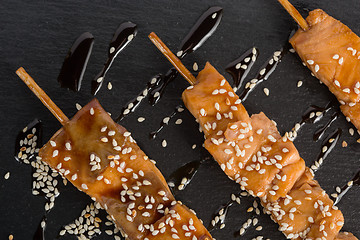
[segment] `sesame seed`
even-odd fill
[[[341,57],[338,62],[341,66],[344,60],[343,57]]]
[[[264,75],[266,71],[266,69],[264,68],[261,70],[260,70],[259,74],[262,75]]]
[[[68,142],[65,143],[65,148],[70,151],[71,149],[71,144]]]
[[[353,136],[354,134],[354,130],[355,129],[351,128],[349,130],[350,135]]]
[[[193,70],[196,71],[198,71],[198,65],[195,61],[193,65]]]
[[[175,122],[176,125],[180,125],[182,123],[182,119],[177,119]]]
[[[182,57],[180,56],[184,53],[183,52],[181,49],[180,51],[178,51],[176,55],[178,56],[176,57]]]
[[[7,172],[4,176],[5,181],[6,180],[9,179],[10,175],[10,172]]]
[[[53,157],[59,156],[58,155],[59,151],[58,150],[54,150],[52,156]]]
[[[310,65],[314,64],[314,61],[312,60],[307,60],[307,63]]]
[[[90,110],[90,114],[93,115],[94,115],[94,109],[92,107]]]
[[[109,81],[107,86],[108,90],[111,90],[112,88],[112,83],[110,82]]]
[[[314,71],[315,69],[315,72],[318,72],[320,68],[319,65],[316,64],[315,67]]]
[[[76,103],[75,106],[78,111],[82,108],[80,104]]]
[[[162,142],[162,147],[164,147],[164,149],[167,145],[167,141],[164,139]]]
[[[264,88],[263,90],[266,96],[269,96],[269,89],[268,88]]]
[[[297,87],[301,87],[303,83],[302,81],[298,81],[297,86]]]

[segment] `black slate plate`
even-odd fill
[[[90,81],[100,70],[106,58],[107,45],[119,23],[129,20],[138,24],[138,35],[128,47],[117,57],[106,78],[113,83],[113,88],[110,92],[104,86],[97,96],[105,109],[117,116],[122,106],[139,93],[151,77],[158,73],[165,73],[170,65],[146,37],[153,30],[175,51],[183,38],[201,14],[211,6],[218,5],[224,8],[224,16],[217,30],[202,47],[185,59],[184,63],[190,70],[195,60],[201,69],[208,60],[230,80],[224,69],[226,65],[249,48],[255,46],[260,50],[260,56],[249,77],[254,76],[263,62],[285,43],[290,32],[296,25],[276,1],[261,0],[243,1],[145,1],[141,2],[127,1],[85,1],[81,2],[67,1],[52,2],[48,1],[1,1],[0,8],[0,70],[1,74],[0,117],[2,163],[0,169],[0,239],[7,239],[10,233],[17,239],[31,239],[43,215],[44,198],[31,195],[31,167],[14,161],[13,152],[16,133],[36,117],[44,122],[44,141],[48,138],[61,126],[14,74],[17,67],[24,66],[40,85],[69,117],[76,112],[75,103],[86,104],[92,97],[90,93]],[[170,84],[164,96],[156,106],[152,107],[146,102],[132,115],[120,122],[132,132],[142,149],[157,162],[158,167],[166,177],[179,167],[188,162],[199,159],[206,155],[206,151],[201,149],[203,138],[192,116],[186,111],[177,117],[184,119],[181,125],[170,124],[153,140],[149,140],[148,134],[157,128],[162,119],[181,103],[180,94],[188,84],[180,77]],[[310,104],[323,106],[334,98],[325,86],[321,85],[300,62],[296,54],[287,54],[271,77],[253,92],[244,104],[249,113],[264,112],[277,122],[281,133],[290,130]],[[178,199],[197,211],[199,217],[208,225],[214,212],[230,199],[230,194],[239,191],[238,185],[229,180],[214,161],[203,164],[189,186],[177,195]],[[359,169],[359,153],[340,146],[342,141],[354,143],[360,136],[350,136],[348,129],[354,127],[341,115],[326,134],[339,127],[344,130],[339,142],[316,174],[316,178],[328,193],[333,193],[336,186],[343,186]],[[65,55],[76,37],[88,30],[96,37],[93,51],[79,94],[61,88],[56,80]],[[63,187],[54,208],[48,215],[46,239],[55,239],[62,226],[73,221],[91,200],[71,186]],[[358,22],[359,2],[355,0],[341,1],[318,0],[320,1],[292,1],[304,16],[309,9],[321,8],[346,24],[356,33],[360,33]],[[243,198],[241,204],[231,207],[225,229],[212,231],[213,236],[218,239],[235,239],[234,234],[251,215],[245,211],[253,204],[254,198]],[[328,113],[319,123],[304,126],[295,142],[301,155],[309,166],[314,162],[320,150],[321,141],[314,142],[311,135],[331,117]],[[343,229],[360,236],[359,224],[360,214],[359,187],[353,187],[338,205],[343,212],[346,221]],[[241,238],[251,239],[259,235],[273,239],[285,239],[268,216],[260,215],[258,223],[264,227],[259,233],[252,228]],[[139,124],[136,120],[140,116],[146,117],[145,122]],[[164,149],[160,144],[164,138],[169,145]],[[263,91],[264,86],[271,91],[267,98]],[[97,239],[113,239],[104,233]],[[12,173],[7,181],[3,177],[7,172]],[[296,88],[299,80],[303,81],[302,87]],[[75,239],[72,235],[60,239]],[[197,147],[191,150],[194,143]]]

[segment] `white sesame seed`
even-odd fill
[[[266,96],[269,96],[269,89],[268,88],[264,88],[263,90]]]
[[[341,57],[338,62],[341,66],[344,60],[343,57]]]
[[[339,59],[339,55],[337,54],[335,54],[332,58],[336,60],[337,59]]]
[[[339,87],[340,87],[340,84],[338,80],[334,80],[334,84]]]
[[[108,90],[111,90],[112,88],[112,83],[110,82],[109,81],[107,86]]]
[[[94,109],[92,107],[90,110],[90,114],[93,115],[94,115]]]
[[[307,60],[307,63],[310,65],[314,64],[314,61],[312,60]]]
[[[65,144],[65,148],[69,151],[71,150],[71,146],[70,142],[66,142]]]
[[[315,67],[314,71],[315,69],[315,72],[318,72],[320,68],[319,65],[316,64]]]
[[[175,122],[176,125],[180,125],[182,123],[182,119],[177,119]]]
[[[164,147],[164,149],[167,145],[167,141],[164,139],[162,142],[162,147]]]
[[[297,87],[301,87],[303,83],[301,80],[299,82],[298,80]]]
[[[198,65],[195,61],[193,65],[193,70],[196,71],[198,71]]]
[[[179,51],[178,51],[176,55],[178,56],[176,57],[180,57],[183,53],[183,51],[181,50]]]
[[[58,150],[54,150],[52,156],[53,157],[59,156],[58,155],[59,151]]]
[[[4,176],[5,181],[6,180],[9,179],[10,175],[10,172],[7,172]]]

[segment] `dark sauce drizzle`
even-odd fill
[[[360,171],[358,171],[355,175],[347,184],[343,186],[338,194],[336,194],[336,197],[331,196],[334,202],[334,206],[335,205],[340,202],[343,196],[351,189],[353,185],[360,185]]]
[[[179,59],[183,59],[187,55],[193,52],[197,49],[213,34],[220,23],[222,16],[223,9],[220,7],[211,7],[204,13],[201,16],[185,37],[182,42],[176,54]],[[163,94],[167,85],[173,80],[177,77],[178,73],[175,69],[171,68],[165,75],[158,79],[157,85],[152,89],[150,91],[149,101],[152,106],[156,104],[159,101]]]
[[[341,135],[342,131],[340,128],[338,128],[326,138],[323,142],[321,146],[321,150],[319,155],[318,155],[317,159],[313,165],[312,164],[311,169],[315,172],[318,170],[321,165],[322,165],[323,161],[333,149],[338,141]]]
[[[45,215],[40,222],[36,231],[34,235],[33,240],[45,240],[45,232],[47,219]]]
[[[233,87],[235,92],[240,88],[244,80],[247,76],[254,64],[257,58],[259,53],[258,49],[254,47],[255,48],[251,48],[244,53],[238,58],[227,65],[225,69],[232,77],[234,82]]]
[[[327,112],[334,107],[333,102],[329,102],[325,107],[320,107],[315,105],[311,105],[305,112],[302,116],[302,119],[300,123],[301,126],[306,123],[315,123],[319,121],[324,115]]]
[[[288,138],[294,141],[297,136],[298,131],[306,124],[309,123],[315,123],[322,119],[326,112],[327,112],[334,107],[334,106],[333,102],[329,102],[325,107],[320,107],[315,105],[311,105],[304,113],[302,116],[302,120],[298,123],[296,123],[294,128],[290,131],[286,133]],[[327,127],[322,131],[318,130],[321,131],[318,133],[322,136],[317,137],[320,139],[330,125],[332,123],[330,123],[328,127]],[[314,138],[315,140],[315,136],[314,134]]]
[[[321,138],[322,138],[325,132],[338,117],[339,116],[339,112],[334,112],[331,117],[325,125],[317,130],[315,132],[313,136],[313,140],[316,141],[317,141]]]
[[[223,9],[220,7],[211,7],[204,13],[201,16],[195,24],[191,29],[182,42],[177,53],[178,57],[181,59],[183,58],[197,49],[212,35],[221,21]],[[158,74],[151,78],[151,80],[147,83],[147,87],[141,91],[139,95],[130,101],[122,108],[121,113],[115,120],[117,122],[121,121],[124,117],[135,111],[143,99],[149,94],[149,103],[153,106],[160,100],[164,92],[167,85],[173,80],[177,77],[178,73],[175,68],[170,68],[165,75],[162,74]]]
[[[186,187],[191,181],[197,172],[201,164],[211,159],[210,157],[206,157],[206,158],[200,160],[194,161],[187,163],[173,172],[169,177],[167,181],[168,185],[175,194],[178,190],[184,190]]]
[[[273,73],[280,61],[283,56],[288,52],[287,49],[282,49],[279,51],[275,51],[273,56],[259,69],[261,69],[255,79],[250,80],[245,86],[245,89],[240,93],[239,97],[242,102],[246,100],[249,95],[255,88],[259,84],[265,80],[267,80],[269,76]]]
[[[177,105],[179,106],[176,106],[174,111],[168,116],[164,118],[160,124],[160,127],[156,130],[150,133],[149,135],[150,139],[155,139],[156,137],[164,127],[168,125],[170,120],[176,115],[184,110],[183,106],[181,105]]]
[[[131,22],[125,22],[120,25],[117,29],[109,45],[108,52],[108,58],[104,65],[102,69],[92,81],[91,85],[91,91],[94,96],[100,89],[104,81],[105,76],[107,72],[111,66],[114,60],[117,56],[132,40],[136,36],[137,32],[137,25]]]
[[[58,77],[58,82],[60,83],[61,87],[70,89],[76,92],[80,90],[82,80],[89,58],[91,54],[94,42],[94,38],[92,34],[87,31],[78,37],[68,52],[64,60],[60,73]]]

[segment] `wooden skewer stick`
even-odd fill
[[[16,72],[16,73],[20,78],[29,88],[41,101],[50,111],[58,120],[62,125],[63,125],[70,120],[68,118],[61,110],[50,98],[37,84],[31,76],[26,72],[24,68],[20,67]]]
[[[298,24],[304,31],[307,31],[309,28],[308,24],[305,19],[304,19],[293,5],[287,0],[278,0],[279,2],[286,10],[291,16]]]
[[[151,32],[148,37],[150,38],[150,39],[154,44],[163,54],[179,72],[192,86],[196,83],[196,79],[190,72],[182,63],[171,51],[161,40],[154,32]]]

